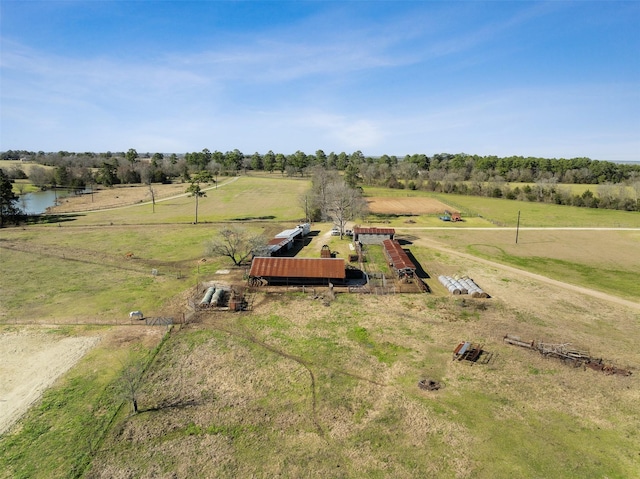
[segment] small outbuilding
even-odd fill
[[[353,230],[353,240],[362,244],[382,244],[386,240],[394,240],[395,229],[391,228],[363,227],[355,227]]]

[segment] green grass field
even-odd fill
[[[470,215],[465,225],[445,224],[431,217],[391,218],[375,224],[395,227],[429,275],[444,270],[470,272],[498,296],[483,304],[451,298],[435,286],[433,294],[376,296],[341,294],[326,305],[313,291],[255,295],[253,312],[211,313],[173,331],[162,343],[160,330],[130,326],[127,312],[135,308],[157,316],[185,301],[178,296],[202,281],[217,280],[216,270],[231,266],[226,258],[209,258],[203,264],[204,245],[224,221],[242,224],[257,231],[278,231],[296,224],[304,215],[299,204],[309,182],[276,177],[243,177],[201,199],[198,225],[190,225],[194,198],[180,198],[156,204],[156,214],[147,205],[83,214],[63,223],[0,230],[0,331],[20,330],[24,323],[61,323],[54,334],[87,336],[99,331],[106,339],[54,385],[12,431],[0,437],[0,478],[115,477],[345,477],[575,478],[590,477],[626,478],[639,476],[640,424],[637,336],[640,314],[615,304],[576,295],[455,255],[459,251],[628,299],[640,299],[635,275],[640,268],[640,231],[564,231],[551,227],[640,227],[640,215],[471,197],[439,195],[438,199]],[[500,338],[508,331],[528,339],[548,339],[576,344],[635,372],[626,378],[570,367],[532,352],[505,345]],[[133,416],[115,389],[130,355],[151,360],[140,387],[140,414]],[[489,365],[470,365],[451,360],[451,351],[459,340],[480,340],[494,356]],[[512,230],[498,229],[497,225],[513,226],[519,209],[522,226],[545,226],[547,230],[522,230],[517,245]],[[444,384],[440,391],[424,392],[416,386],[421,378],[432,378]],[[331,236],[327,243],[346,257],[348,242]],[[85,319],[109,322],[114,326],[75,325]],[[399,194],[398,190],[365,190],[368,195]],[[382,253],[372,248],[372,261],[382,263]],[[430,248],[432,241],[447,247],[452,253]],[[311,229],[328,230],[324,223]]]
[[[276,175],[273,179],[261,177],[242,176],[224,180],[220,187],[202,185],[207,196],[198,199],[198,222],[203,224],[229,221],[246,222],[259,220],[299,222],[305,217],[303,196],[309,187],[309,180],[281,178]],[[138,204],[127,208],[99,211],[88,214],[82,213],[75,217],[74,225],[104,225],[117,224],[142,225],[172,223],[186,224],[195,222],[195,197],[181,196],[177,198],[157,201],[154,213],[150,203]]]
[[[439,214],[412,217],[386,218],[391,226],[406,226],[406,219],[414,220],[416,226],[436,226],[456,228],[492,226],[490,225],[516,227],[518,220],[518,215],[520,211],[520,227],[587,227],[640,228],[640,215],[636,212],[586,208],[492,198],[433,193],[429,192],[367,187],[364,191],[367,197],[420,197],[435,198],[461,212],[465,221],[461,223],[446,223],[438,220]]]

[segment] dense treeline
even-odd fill
[[[95,183],[109,186],[119,184],[169,182],[179,178],[187,182],[193,173],[207,170],[213,176],[235,174],[242,171],[255,170],[291,176],[308,176],[311,170],[319,168],[340,171],[349,186],[364,185],[397,188],[422,189],[432,191],[507,198],[517,200],[550,202],[559,204],[640,211],[640,164],[622,164],[585,158],[559,159],[514,156],[505,157],[442,153],[429,156],[422,154],[407,155],[401,158],[391,155],[367,158],[360,150],[350,154],[344,152],[327,154],[321,149],[310,155],[298,150],[292,154],[270,152],[246,155],[237,149],[225,152],[205,150],[177,155],[157,153],[138,154],[137,150],[131,149],[126,152],[95,153],[7,151],[0,155],[1,159],[23,159],[54,167],[52,171],[31,166],[29,178],[35,184],[42,187],[59,186],[80,187]],[[575,196],[565,184],[594,184],[594,189]],[[8,171],[9,176],[16,179],[22,173],[18,167]]]

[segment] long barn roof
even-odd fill
[[[409,258],[406,252],[402,247],[397,240],[383,240],[383,246],[389,259],[390,259],[395,270],[414,270],[417,268]]]
[[[277,257],[255,257],[252,262],[249,275],[255,277],[310,278],[327,278],[344,279],[346,276],[344,259],[338,258],[299,258]]]
[[[355,227],[353,231],[355,235],[362,234],[385,235],[395,235],[395,229],[391,228],[364,227]]]

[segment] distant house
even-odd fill
[[[251,284],[258,284],[266,282],[268,284],[291,285],[313,284],[317,285],[340,284],[344,283],[346,276],[344,259],[332,258],[301,258],[279,257],[255,257],[252,262],[249,274],[249,280]]]
[[[386,240],[394,240],[395,231],[393,228],[359,227],[355,227],[353,231],[354,242],[359,242],[362,244],[382,244]]]

